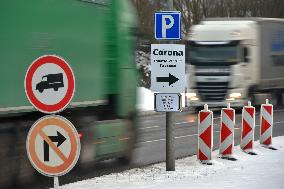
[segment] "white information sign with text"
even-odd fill
[[[151,47],[151,91],[155,92],[174,93],[179,93],[184,92],[185,88],[185,45],[175,44],[152,44]]]
[[[160,112],[176,112],[181,111],[181,95],[176,93],[155,93],[155,111]]]

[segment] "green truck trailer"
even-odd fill
[[[8,1],[0,1],[0,88],[0,160],[1,164],[0,174],[1,182],[9,183],[27,181],[33,178],[34,172],[27,158],[25,150],[25,141],[28,130],[36,119],[44,115],[34,109],[27,99],[24,88],[24,81],[26,72],[31,63],[38,57],[49,54],[53,54],[63,57],[72,67],[76,80],[76,91],[73,99],[68,108],[60,114],[67,118],[76,126],[80,133],[82,146],[80,164],[97,160],[112,158],[117,158],[125,163],[129,162],[135,141],[136,132],[136,88],[137,76],[133,53],[134,43],[133,32],[136,26],[134,10],[129,1],[123,0],[42,0]],[[18,163],[18,165],[8,164],[11,160]]]

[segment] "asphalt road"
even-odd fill
[[[145,165],[166,160],[166,143],[165,138],[166,136],[165,115],[158,115],[145,118],[141,120],[141,126],[139,130],[140,135],[137,149],[135,154],[134,163],[138,165]],[[182,157],[196,154],[197,148],[197,114],[181,113],[176,114],[175,137],[175,153],[177,159]],[[284,135],[284,109],[278,109],[274,111],[274,119],[273,136],[277,136]],[[217,149],[219,145],[220,131],[220,115],[219,111],[214,113],[213,124],[214,124],[213,137],[213,148]],[[237,113],[236,118],[235,132],[234,139],[235,145],[239,145],[241,137],[241,113]],[[260,120],[259,111],[256,114],[256,124],[254,136],[255,136],[255,141],[259,139]]]
[[[119,172],[136,167],[140,167],[159,162],[165,161],[166,157],[166,143],[165,139],[166,133],[165,118],[165,114],[160,114],[156,115],[152,115],[140,117],[140,126],[138,130],[138,140],[137,147],[134,152],[133,164],[126,166],[118,164],[117,161],[111,160],[89,165],[87,167],[81,168],[76,167],[68,174],[59,178],[61,184],[68,183],[95,177],[110,173]],[[175,154],[176,158],[179,158],[196,154],[197,144],[197,113],[182,112],[180,113],[175,113]],[[274,110],[274,119],[273,136],[284,135],[284,108],[282,107]],[[9,188],[48,188],[52,187],[53,182],[52,178],[45,177],[39,174],[37,176],[36,182],[28,185],[21,186],[13,185]],[[214,149],[218,148],[220,131],[220,114],[219,111],[214,112],[214,136],[213,134]],[[241,124],[241,114],[237,113],[236,117],[235,136],[235,145],[240,144]],[[256,115],[255,140],[259,140],[259,112]]]

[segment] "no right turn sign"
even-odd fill
[[[66,119],[60,116],[45,116],[37,121],[31,128],[28,134],[26,144],[27,151],[29,159],[34,168],[44,175],[49,176],[60,176],[65,174],[71,170],[75,165],[79,157],[80,151],[80,142],[78,134],[74,126]]]

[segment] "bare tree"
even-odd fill
[[[181,12],[182,16],[182,20],[183,32],[188,33],[189,29],[192,24],[197,24],[201,20],[208,17],[267,17],[284,18],[284,0],[174,0],[174,5],[175,9]],[[164,10],[166,6],[166,0],[132,0],[137,10],[138,15],[142,32],[147,34],[151,36],[153,35],[153,16],[155,11],[160,10]]]
[[[210,17],[265,17],[284,18],[284,0],[174,0],[174,8],[182,13],[182,28],[183,36],[186,36],[190,31],[190,27],[195,24],[197,24],[203,19]],[[139,26],[140,24],[139,33],[140,33],[139,38],[146,38],[150,43],[157,42],[154,38],[154,12],[161,10],[166,10],[166,0],[131,0],[136,8],[139,19]],[[149,87],[150,77],[149,70],[144,67],[139,68],[143,78],[140,83],[144,86]]]

